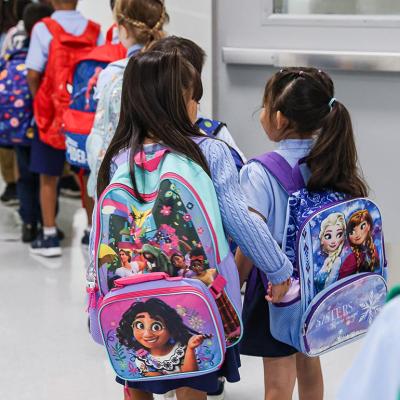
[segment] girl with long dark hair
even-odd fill
[[[278,302],[288,289],[287,281],[292,272],[292,266],[273,239],[267,227],[260,218],[249,212],[238,183],[238,175],[234,161],[227,145],[223,142],[203,136],[195,125],[197,114],[198,104],[202,96],[202,86],[199,74],[191,64],[180,56],[176,51],[168,52],[150,51],[131,58],[125,71],[122,93],[121,114],[117,130],[104,157],[99,173],[97,188],[99,195],[106,188],[115,170],[114,158],[122,151],[130,149],[131,175],[132,185],[138,198],[137,184],[133,166],[134,160],[132,155],[141,151],[152,153],[165,147],[194,161],[210,176],[215,188],[222,219],[226,232],[261,269],[266,272],[273,286],[273,299]],[[227,349],[224,363],[220,371],[194,378],[163,381],[129,383],[131,395],[136,400],[152,399],[152,393],[163,393],[176,388],[178,399],[205,400],[208,392],[217,391],[219,384],[219,377],[225,376],[228,381],[234,382],[239,380],[238,368],[240,364],[237,349]]]

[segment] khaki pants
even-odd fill
[[[6,184],[16,183],[17,179],[17,166],[15,152],[13,149],[0,148],[0,168],[1,174]]]

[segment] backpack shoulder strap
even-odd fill
[[[100,33],[100,25],[90,20],[89,20],[86,28],[83,34],[84,37],[95,44],[96,44],[98,37]]]
[[[285,158],[276,152],[270,152],[262,155],[253,159],[252,161],[256,161],[262,164],[274,177],[282,187],[289,195],[305,187],[306,186],[300,168],[301,160],[292,168]]]
[[[196,123],[199,128],[203,131],[209,136],[211,137],[215,137],[218,133],[226,124],[220,121],[203,118],[199,118]]]
[[[49,17],[45,17],[47,18],[43,18],[40,22],[43,22],[46,26],[53,38],[57,38],[61,35],[63,34],[67,34],[67,33],[59,23],[55,20]]]

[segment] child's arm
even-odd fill
[[[42,77],[42,73],[31,69],[28,70],[27,80],[30,91],[32,95],[34,98],[39,88]]]
[[[253,264],[252,260],[246,257],[240,249],[239,247],[236,252],[235,259],[236,264],[238,268],[239,275],[240,281],[240,287],[242,287],[245,282],[246,282],[251,271],[253,266]]]
[[[294,268],[272,236],[265,222],[257,215],[249,211],[245,197],[239,185],[239,179],[236,167],[230,151],[227,145],[220,141],[207,139],[201,143],[201,147],[210,167],[212,178],[216,191],[221,213],[222,220],[227,233],[238,245],[246,256],[252,259],[256,266],[265,272],[270,282],[276,285],[285,282],[291,275]]]

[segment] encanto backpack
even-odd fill
[[[0,99],[0,146],[30,145],[32,139],[34,134],[33,129],[33,119],[32,100],[29,88],[27,82],[27,69],[25,65],[28,48],[19,49],[7,52],[0,60],[0,90],[1,94]]]
[[[277,152],[271,152],[252,160],[262,164],[274,177],[289,196],[285,231],[282,248],[294,266],[290,290],[280,304],[270,304],[270,327],[272,335],[277,339],[293,346],[309,356],[317,356],[350,342],[363,336],[385,303],[387,288],[386,284],[387,266],[385,256],[381,214],[376,204],[367,198],[351,198],[340,193],[330,191],[318,192],[307,191],[301,170],[302,160],[293,168]]]
[[[64,116],[64,127],[66,139],[66,159],[69,164],[80,168],[89,169],[87,160],[86,145],[87,138],[93,127],[98,100],[94,97],[97,81],[100,74],[106,66],[112,62],[122,59],[126,57],[126,49],[120,44],[113,44],[110,42],[96,48],[77,62],[72,73],[72,89],[70,105]]]
[[[64,114],[68,108],[70,100],[70,94],[68,91],[68,83],[72,68],[78,60],[85,56],[95,47],[100,31],[100,26],[89,20],[86,30],[79,36],[75,36],[65,31],[60,24],[50,18],[44,18],[42,21],[46,26],[52,36],[52,38],[49,49],[49,57],[44,76],[38,91],[34,99],[34,109],[35,119],[38,127],[40,140],[44,143],[54,148],[58,149],[65,150],[65,136],[63,130],[63,120]]]
[[[237,269],[224,232],[213,182],[200,166],[183,156],[174,153],[158,144],[149,149],[135,156],[135,174],[139,192],[145,202],[140,202],[135,195],[130,178],[129,151],[123,152],[115,161],[117,168],[109,185],[100,196],[95,213],[94,244],[95,265],[89,276],[89,307],[91,332],[94,339],[104,343],[113,367],[118,376],[127,381],[174,379],[206,374],[219,369],[223,362],[226,346],[237,344],[241,336],[241,302]]]

